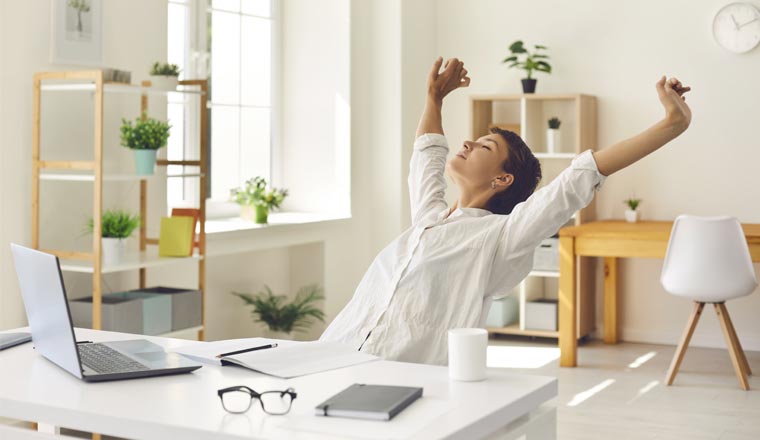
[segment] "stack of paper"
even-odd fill
[[[247,338],[194,344],[177,348],[173,351],[196,361],[220,365],[235,364],[262,373],[284,378],[291,378],[345,367],[378,359],[378,357],[360,352],[355,349],[341,343],[326,341],[312,341],[306,342],[268,339],[264,338]],[[218,358],[217,356],[223,353],[266,345],[276,343],[277,347],[254,351]]]

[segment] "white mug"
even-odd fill
[[[454,380],[463,381],[480,381],[486,379],[486,357],[488,338],[488,333],[485,329],[479,328],[460,328],[448,330],[448,359],[449,377]]]

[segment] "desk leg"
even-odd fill
[[[574,251],[574,237],[559,237],[560,268],[559,289],[559,333],[560,367],[575,367],[577,363],[577,310],[576,287],[576,257]]]
[[[604,342],[610,344],[616,344],[618,340],[617,305],[617,258],[611,257],[604,257]]]

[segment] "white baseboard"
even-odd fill
[[[680,340],[682,333],[668,333],[660,331],[635,329],[628,328],[622,330],[620,339],[627,342],[659,344],[676,346]],[[713,335],[695,335],[690,342],[689,346],[693,347],[716,348],[727,348],[722,332],[718,331]],[[738,334],[742,346],[745,351],[760,351],[760,335],[756,334]]]

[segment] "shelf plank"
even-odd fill
[[[533,270],[527,275],[530,276],[538,277],[553,278],[559,278],[559,271],[534,270]]]
[[[529,336],[553,338],[558,338],[560,332],[556,331],[536,330],[521,330],[518,324],[514,324],[509,326],[503,327],[487,327],[489,334],[501,334],[510,335]]]
[[[103,90],[107,93],[120,93],[146,95],[167,95],[171,93],[193,95],[201,95],[205,93],[200,90],[195,89],[192,85],[179,85],[177,90],[171,91],[158,89],[136,85],[120,83],[105,83]],[[43,91],[61,91],[65,92],[72,91],[95,91],[96,86],[94,82],[58,83],[51,82],[41,84],[40,89]]]
[[[137,181],[158,178],[199,178],[203,176],[201,173],[186,173],[182,174],[175,174],[161,175],[157,174],[151,175],[123,174],[103,175],[103,181]],[[40,180],[57,181],[85,181],[94,182],[95,179],[93,174],[87,173],[46,173],[42,172],[40,175]]]
[[[122,263],[114,265],[109,265],[103,264],[102,271],[103,274],[120,272],[169,265],[190,260],[201,260],[202,256],[196,255],[185,257],[159,257],[156,250],[128,254]],[[90,273],[94,272],[92,262],[88,261],[62,260],[61,263],[61,270],[67,272]]]
[[[538,152],[533,155],[539,159],[573,159],[578,155],[575,153],[544,153]]]

